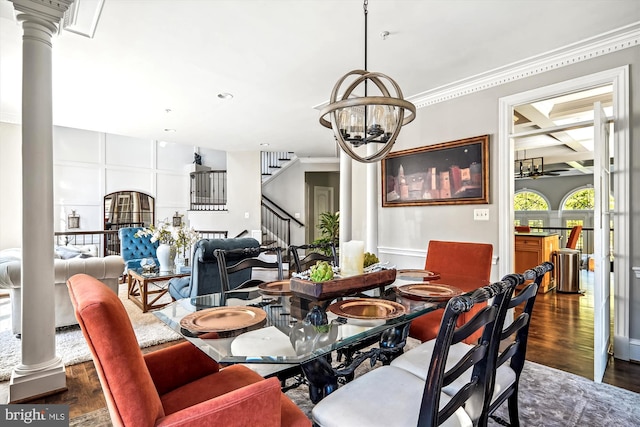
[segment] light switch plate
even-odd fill
[[[477,221],[488,221],[489,219],[489,210],[487,209],[474,209],[474,220]]]

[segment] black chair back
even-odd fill
[[[322,244],[290,245],[288,250],[291,256],[290,258],[293,262],[296,272],[299,273],[307,270],[318,261],[326,261],[334,266],[338,267],[338,258],[335,244],[331,243],[326,243]],[[301,258],[301,251],[304,254]]]
[[[237,291],[244,289],[254,287],[266,281],[259,279],[252,279],[250,272],[248,279],[234,287],[230,285],[233,275],[249,272],[254,268],[273,270],[277,272],[276,280],[283,280],[284,272],[283,273],[282,250],[280,247],[270,248],[259,247],[257,248],[247,248],[228,250],[217,249],[214,253],[218,261],[219,273],[222,285],[222,289],[227,295],[231,292],[238,296],[241,294]],[[274,262],[269,262],[259,258],[261,253],[275,253],[276,259]],[[229,264],[226,260],[232,257],[238,257],[242,258],[239,262]]]
[[[524,280],[532,280],[534,281],[513,296],[508,305],[508,309],[515,309],[518,314],[510,325],[503,329],[500,335],[500,341],[504,348],[498,355],[495,366],[498,373],[488,396],[493,396],[493,389],[496,381],[500,383],[500,372],[498,368],[508,362],[515,375],[515,381],[501,392],[498,396],[485,402],[485,409],[483,413],[483,422],[486,424],[490,415],[509,398],[509,415],[512,427],[519,425],[518,415],[517,394],[520,376],[524,366],[530,322],[537,293],[545,274],[554,270],[554,265],[549,262],[545,262],[531,269],[527,270],[523,273]]]
[[[440,425],[462,406],[472,420],[476,423],[481,419],[487,394],[491,388],[499,343],[500,335],[512,293],[517,285],[523,283],[524,279],[522,275],[509,275],[502,280],[474,291],[471,295],[464,295],[452,298],[446,306],[432,356],[424,389],[418,423],[419,427]],[[446,365],[450,348],[481,329],[482,336],[478,343],[470,347],[464,356],[459,359],[449,370]],[[459,378],[466,382],[442,409],[440,409],[441,390]],[[472,309],[474,305],[486,302],[492,298],[493,303],[484,307],[473,317],[460,327],[456,327],[459,316]],[[472,368],[472,375],[464,374]]]

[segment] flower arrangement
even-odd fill
[[[133,236],[137,238],[149,236],[151,237],[151,242],[154,243],[157,241],[163,244],[173,245],[175,241],[173,234],[173,226],[166,220],[162,220],[164,221],[160,221],[157,227],[153,225],[143,228],[135,233]]]
[[[151,236],[151,242],[159,242],[162,244],[168,244],[184,251],[199,240],[199,235],[192,227],[188,227],[183,223],[178,227],[174,226],[166,219],[159,222],[157,226],[151,225],[140,230],[133,235],[136,237]]]
[[[183,250],[183,252],[194,244],[198,241],[200,237],[198,233],[191,227],[187,227],[183,222],[180,227],[173,227],[172,235],[175,243],[176,247]]]

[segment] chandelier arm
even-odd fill
[[[367,156],[362,157],[355,152],[350,144],[344,141],[344,139],[340,136],[336,135],[335,138],[338,144],[346,154],[355,160],[364,163],[372,163],[383,159],[391,150],[396,139],[399,134],[401,127],[398,125],[386,145],[377,152]],[[335,122],[335,115],[331,115],[332,122]],[[404,114],[404,110],[401,110],[401,114]]]

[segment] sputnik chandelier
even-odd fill
[[[320,123],[327,128],[332,128],[337,142],[343,151],[355,160],[365,163],[370,163],[383,159],[390,151],[402,127],[415,119],[416,107],[411,103],[403,99],[403,94],[398,84],[394,80],[382,73],[367,71],[367,30],[368,0],[364,0],[365,45],[364,50],[364,70],[354,70],[346,74],[338,80],[331,94],[330,103],[320,111]],[[380,93],[373,96],[368,95],[368,81],[372,82]],[[353,91],[362,84],[364,96],[356,96]],[[353,79],[339,99],[340,89],[349,79]],[[393,97],[384,82],[395,92]],[[368,149],[372,144],[376,144],[376,150]]]

